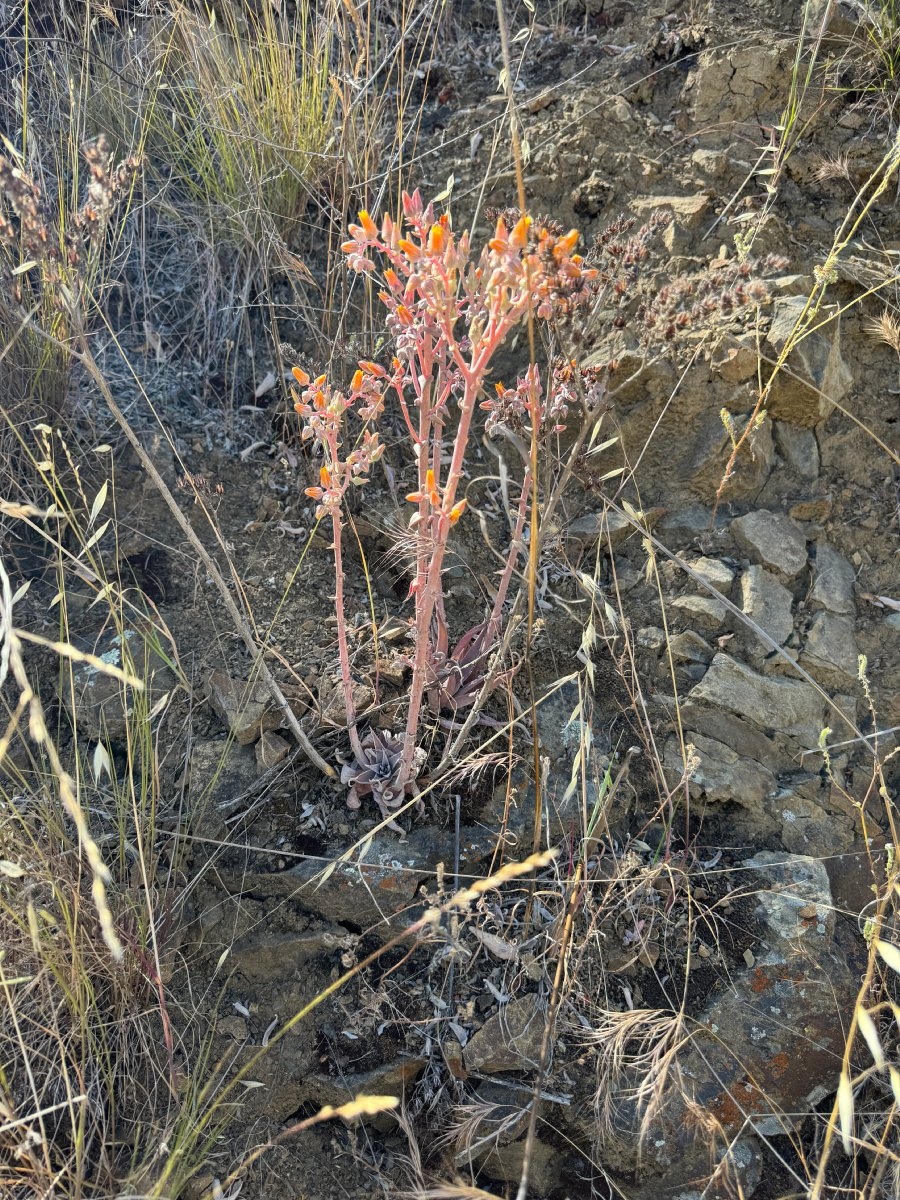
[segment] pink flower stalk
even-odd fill
[[[349,230],[351,239],[342,245],[352,269],[372,274],[377,254],[387,260],[380,297],[388,311],[387,325],[394,338],[396,362],[407,368],[403,377],[393,377],[418,463],[418,487],[408,498],[419,507],[412,523],[419,546],[413,590],[416,608],[413,674],[400,775],[408,778],[416,750],[417,729],[424,691],[434,676],[430,635],[434,613],[443,622],[442,572],[449,533],[464,511],[465,501],[457,498],[474,411],[494,353],[527,314],[548,318],[588,299],[597,272],[586,268],[574,249],[579,237],[575,230],[561,237],[544,229],[534,230],[530,217],[522,216],[510,229],[499,219],[494,236],[473,262],[468,234],[455,237],[447,215],[438,216],[417,192],[403,195],[405,231],[386,214],[379,229],[366,211]],[[458,413],[449,466],[444,474],[442,429],[450,422],[449,400],[455,399]],[[419,422],[413,423],[405,393],[410,387]]]
[[[367,423],[379,415],[384,405],[377,371],[368,371],[362,363],[354,376],[349,397],[332,389],[323,375],[313,381],[301,368],[293,368],[294,377],[304,390],[296,397],[295,409],[305,420],[302,439],[313,441],[325,460],[320,467],[320,485],[305,489],[305,494],[317,502],[316,520],[331,517],[336,585],[335,594],[340,668],[349,736],[354,753],[359,759],[365,753],[357,727],[352,698],[352,683],[344,606],[344,574],[342,556],[342,513],[345,494],[350,486],[366,483],[370,466],[382,456],[384,449],[376,431],[364,430],[362,443],[342,459],[342,434],[345,413],[358,403],[358,413]]]
[[[437,216],[418,191],[403,195],[403,226],[386,214],[380,226],[363,210],[342,248],[352,269],[372,275],[381,261],[381,299],[393,345],[391,367],[361,361],[347,395],[330,388],[324,376],[312,381],[302,372],[294,372],[304,390],[295,407],[305,419],[304,438],[313,439],[323,456],[319,485],[306,490],[317,503],[317,518],[331,517],[334,540],[339,651],[349,733],[355,761],[342,772],[354,805],[371,792],[386,818],[412,792],[425,756],[417,745],[419,719],[426,689],[439,705],[442,679],[457,705],[474,701],[502,623],[502,610],[523,542],[523,530],[534,479],[527,468],[516,525],[493,609],[484,624],[463,637],[449,656],[442,576],[450,531],[466,512],[467,500],[459,494],[472,422],[494,354],[516,326],[530,315],[542,318],[567,312],[590,297],[597,274],[574,251],[579,235],[536,228],[526,215],[507,225],[499,219],[493,237],[475,258],[467,234],[455,235],[448,215]],[[384,452],[375,430],[388,390],[396,395],[415,456],[417,484],[407,498],[417,508],[410,522],[416,545],[415,575],[410,590],[415,602],[415,644],[407,721],[403,737],[371,731],[362,738],[356,727],[344,612],[341,545],[342,507],[348,486],[365,482],[369,466]],[[515,393],[499,395],[491,420],[500,425],[516,407],[523,427],[530,411],[540,437],[565,420],[565,401],[545,402],[536,367]],[[350,454],[342,454],[343,418],[352,407],[363,422],[362,436]]]

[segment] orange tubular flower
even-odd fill
[[[435,475],[433,470],[429,468],[426,473],[425,491],[411,493],[406,496],[406,500],[412,503],[420,503],[423,499],[427,499],[433,508],[440,505],[440,495],[436,487]]]
[[[360,392],[363,386],[364,375],[362,370],[358,369],[354,374],[351,383],[351,392]]]
[[[510,238],[510,247],[517,250],[523,249],[527,243],[528,234],[532,221],[529,216],[525,215],[519,219],[512,231]]]
[[[399,249],[411,260],[416,260],[421,257],[422,253],[421,249],[408,239],[400,238],[397,244]]]
[[[497,222],[494,238],[488,243],[490,250],[500,253],[507,249],[509,242],[509,234],[501,217]]]
[[[382,378],[386,377],[387,373],[384,367],[377,363],[365,360],[360,360],[358,365],[361,371],[366,374]]]
[[[367,210],[361,210],[359,213],[359,219],[364,233],[367,238],[371,240],[377,239],[378,235],[378,229]]]
[[[455,524],[460,518],[466,510],[468,502],[467,499],[463,499],[452,507],[449,514],[449,520],[451,525]]]
[[[436,222],[431,228],[428,235],[427,248],[429,253],[438,254],[442,253],[446,245],[446,226]]]
[[[301,386],[305,386],[309,384],[311,378],[300,368],[296,366],[292,368],[292,373],[295,379]]]

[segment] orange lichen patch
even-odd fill
[[[708,1104],[708,1111],[726,1133],[736,1133],[745,1126],[747,1113],[760,1113],[769,1111],[770,1106],[764,1094],[749,1078],[745,1076],[734,1085],[732,1090],[721,1093]]]
[[[772,1072],[774,1078],[779,1078],[785,1074],[790,1066],[790,1057],[784,1051],[774,1054],[771,1060]]]
[[[753,972],[753,976],[751,984],[751,990],[756,994],[760,994],[769,990],[774,986],[774,982],[763,968],[757,967]]]

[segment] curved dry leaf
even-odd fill
[[[854,1111],[854,1101],[852,1084],[848,1075],[842,1071],[837,1091],[837,1099],[840,1129],[844,1150],[848,1157],[852,1155],[852,1134]]]
[[[876,1066],[882,1069],[886,1063],[881,1043],[874,1020],[866,1008],[860,1007],[857,1016],[860,1032],[865,1040]]]
[[[880,939],[876,941],[876,950],[885,963],[900,975],[900,948],[893,944]]]

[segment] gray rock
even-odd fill
[[[435,876],[439,863],[452,864],[458,852],[462,872],[480,873],[485,860],[490,860],[496,849],[497,826],[462,826],[458,850],[452,828],[446,831],[429,827],[415,828],[401,841],[396,834],[384,833],[374,836],[360,857],[358,852],[350,861],[340,861],[323,880],[325,865],[320,858],[303,859],[286,870],[266,872],[257,870],[217,871],[213,877],[216,884],[232,894],[256,896],[263,900],[290,898],[293,904],[334,924],[346,923],[369,930],[386,941],[417,918],[416,899],[421,887]],[[257,778],[250,751],[241,751],[249,756],[254,782]]]
[[[853,820],[832,808],[828,810],[806,797],[788,792],[775,801],[775,810],[781,821],[781,839],[785,849],[792,853],[807,855],[826,861],[831,855],[848,851],[854,842],[855,834]]]
[[[636,641],[639,646],[656,651],[661,650],[665,643],[665,633],[662,628],[655,626],[646,626],[639,629],[636,635]]]
[[[705,415],[701,412],[692,423],[690,444],[683,462],[684,468],[680,477],[699,495],[711,500],[721,492],[723,474],[733,450],[731,435],[725,427],[718,412]],[[770,422],[755,425],[742,444],[737,457],[735,468],[727,481],[724,493],[730,501],[741,500],[753,501],[764,486],[775,465],[776,458]],[[734,430],[738,436],[742,435],[750,414],[734,413],[733,418]]]
[[[682,705],[682,718],[685,730],[696,731],[726,745],[743,758],[751,758],[775,771],[781,770],[785,766],[783,753],[775,743],[752,725],[730,713],[718,708],[711,708],[695,702],[694,698],[688,698]]]
[[[340,1073],[335,1075],[321,1074],[308,1070],[295,1077],[296,1094],[299,1098],[292,1112],[305,1103],[319,1109],[328,1104],[338,1106],[346,1103],[358,1096],[371,1095],[393,1095],[402,1098],[409,1093],[428,1062],[425,1058],[399,1058],[392,1056],[389,1061],[368,1071],[352,1074]],[[366,1122],[382,1132],[395,1127],[395,1119],[389,1111],[366,1118]],[[285,1105],[277,1105],[272,1115],[284,1121],[290,1113],[283,1112]]]
[[[774,437],[776,447],[787,465],[797,472],[803,479],[812,480],[818,478],[820,467],[820,457],[817,438],[811,429],[797,427],[782,421],[776,421],[774,425]]]
[[[690,789],[695,796],[704,795],[708,801],[737,803],[745,808],[762,813],[764,799],[776,790],[776,780],[771,771],[752,759],[743,759],[727,745],[697,733],[688,732],[686,736],[696,749],[700,761],[691,778]],[[665,761],[675,777],[682,771],[681,757],[677,740],[673,738],[666,743]]]
[[[827,543],[819,542],[816,547],[813,575],[813,584],[809,599],[811,608],[821,608],[837,614],[851,614],[855,613],[854,590],[856,575],[853,566]]]
[[[781,574],[789,580],[796,578],[805,568],[807,563],[806,539],[802,529],[788,516],[766,510],[758,510],[732,520],[730,528],[737,543],[750,560]]]
[[[631,535],[636,533],[634,525],[625,517],[613,510],[605,511],[601,510],[595,513],[587,513],[571,522],[566,529],[566,537],[587,547],[602,537],[604,544],[614,549],[619,548]]]
[[[885,879],[886,857],[883,845],[869,845],[857,841],[844,852],[826,856],[824,862],[829,878],[835,906],[838,910],[857,916],[871,904],[877,889]]]
[[[835,916],[826,868],[814,858],[764,852],[741,864],[759,883],[756,914],[762,936],[751,966],[728,975],[726,989],[717,993],[703,1011],[692,1015],[693,1042],[679,1055],[679,1086],[672,1089],[644,1134],[643,1144],[630,1147],[641,1182],[629,1195],[642,1200],[690,1196],[693,1179],[708,1178],[710,1157],[714,1162],[735,1139],[791,1135],[835,1086],[835,1062],[843,1052],[846,1014],[853,1007],[856,991],[855,979],[842,948],[834,946]],[[686,1097],[709,1116],[705,1142],[698,1123],[686,1120]],[[745,1159],[751,1170],[747,1185],[760,1176],[752,1153]],[[733,1195],[723,1180],[724,1190],[703,1190],[704,1197]]]
[[[241,745],[248,745],[258,740],[264,732],[278,729],[282,723],[282,716],[272,704],[267,688],[261,683],[247,683],[233,679],[223,670],[216,669],[210,674],[208,684],[210,691],[209,702],[214,711],[222,718],[233,737]]]
[[[843,359],[840,347],[840,320],[833,306],[822,311],[820,318],[830,314],[831,318],[822,328],[805,336],[790,352],[786,366],[775,377],[767,394],[766,405],[771,416],[798,426],[810,428],[824,420],[847,392],[853,381],[852,372]],[[772,307],[772,319],[766,341],[776,357],[791,338],[807,302],[805,296],[790,296],[775,301]]]
[[[713,521],[712,508],[701,504],[678,505],[663,517],[659,524],[660,536],[668,543],[681,543],[709,536],[717,536],[723,534],[728,524],[727,516],[720,510]]]
[[[810,749],[816,745],[823,725],[824,702],[812,686],[804,681],[762,676],[724,653],[717,653],[705,676],[691,691],[690,698],[717,705],[751,721],[760,727],[800,738]]]
[[[735,571],[719,559],[706,556],[702,556],[695,560],[686,562],[692,571],[722,594],[728,596],[732,584],[735,576]]]
[[[844,686],[858,677],[858,656],[854,624],[851,618],[822,611],[816,614],[808,632],[800,656],[800,664],[818,681],[828,686]]]
[[[589,545],[599,539],[612,550],[618,550],[632,535],[641,536],[641,531],[626,517],[612,509],[602,509],[597,512],[587,512],[570,523],[565,532],[566,538]],[[651,529],[666,511],[660,508],[647,510],[640,519]]]
[[[688,623],[708,633],[721,632],[726,628],[730,614],[726,606],[720,601],[705,595],[701,596],[690,594],[678,597],[671,602],[671,608],[676,612]]]
[[[780,645],[787,641],[793,631],[792,595],[772,574],[759,565],[752,565],[743,573],[741,580],[741,603],[743,612],[771,638]],[[748,630],[751,635],[754,650],[760,655],[768,655],[772,648],[760,639],[752,636],[752,631]]]
[[[678,661],[702,664],[708,664],[716,651],[698,634],[691,629],[678,634],[671,639],[669,648],[673,658]]]
[[[233,968],[250,980],[265,981],[289,979],[314,958],[331,954],[354,944],[355,938],[339,925],[329,929],[317,929],[294,933],[255,934],[241,939],[233,945],[228,961]]]
[[[221,836],[226,830],[224,813],[240,802],[240,796],[251,794],[259,778],[255,757],[251,749],[232,742],[197,739],[192,743],[188,775],[188,793],[194,833],[209,837]]]
[[[562,1172],[567,1162],[568,1156],[551,1146],[538,1135],[533,1142],[529,1164],[530,1192],[535,1195],[545,1195],[559,1187]],[[525,1150],[525,1138],[514,1142],[492,1146],[488,1153],[478,1161],[478,1167],[493,1180],[515,1186],[521,1180]]]
[[[256,760],[260,771],[265,771],[283,761],[291,753],[291,746],[289,742],[274,732],[265,732],[256,744],[255,749]]]
[[[755,344],[741,341],[740,344],[728,346],[712,364],[713,370],[727,382],[734,384],[746,382],[757,374],[760,359]]]
[[[115,742],[124,739],[135,704],[135,690],[88,663],[73,663],[71,695],[66,688],[62,697],[70,708],[79,736],[96,740],[102,738]],[[114,633],[106,634],[96,644],[79,647],[114,667],[134,675],[144,682],[144,690],[141,699],[141,711],[148,711],[175,685],[175,676],[165,659],[157,652],[150,638],[133,629],[125,629],[121,635]]]
[[[467,1071],[494,1074],[509,1071],[535,1071],[539,1066],[546,1016],[534,994],[518,999],[509,1001],[474,1034],[463,1050],[463,1061]]]

